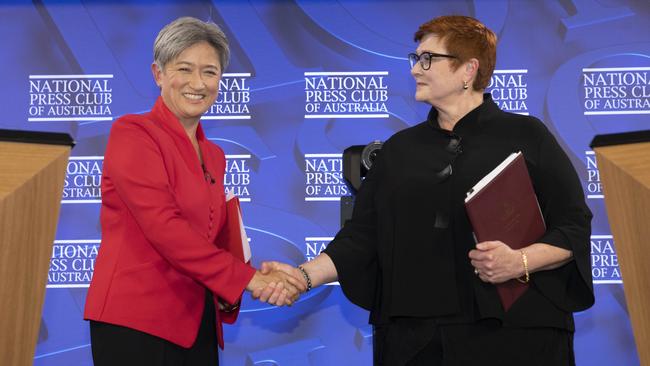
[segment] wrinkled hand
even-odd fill
[[[300,294],[305,292],[308,287],[300,270],[290,265],[284,263],[273,261],[269,261],[267,262],[263,262],[260,269],[261,273],[266,274],[274,272],[280,272],[288,276],[289,281],[291,281],[291,285],[299,291],[291,301],[295,302]],[[252,296],[262,301],[277,304],[271,301],[275,298],[281,295],[281,290],[276,286],[267,286],[267,287],[254,290]]]
[[[487,241],[476,244],[476,249],[469,251],[469,256],[472,265],[478,273],[477,274],[482,281],[494,284],[502,283],[508,280],[520,277],[524,274],[524,270],[520,252],[512,249],[506,244],[500,241]]]
[[[278,270],[272,270],[266,269],[263,271],[257,271],[252,279],[246,289],[252,292],[252,297],[268,303],[274,305],[280,306],[285,305],[292,305],[298,298],[300,294],[304,289],[302,282],[283,272]],[[269,296],[260,296],[264,294]]]

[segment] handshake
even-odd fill
[[[255,299],[277,306],[281,306],[285,305],[290,306],[298,299],[301,294],[307,291],[311,288],[311,280],[309,274],[305,271],[287,264],[273,261],[263,262],[260,268],[255,274],[245,289],[251,292],[251,296]]]
[[[303,293],[322,284],[338,280],[338,276],[335,265],[329,256],[325,253],[321,253],[314,259],[298,267],[294,267],[284,263],[272,261],[262,263],[261,267],[255,274],[245,289],[251,292],[253,298],[273,305],[280,306],[286,305],[291,306],[299,297]]]

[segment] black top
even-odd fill
[[[463,117],[450,132],[437,127],[437,110],[432,109],[427,121],[399,132],[387,140],[358,192],[353,215],[325,250],[335,264],[343,291],[352,302],[371,311],[370,320],[372,324],[382,324],[397,316],[436,318],[439,323],[469,323],[484,319],[500,319],[505,326],[550,326],[573,330],[572,312],[583,310],[591,306],[594,301],[590,262],[590,224],[592,215],[585,203],[582,188],[571,162],[543,123],[536,118],[502,112],[486,93],[483,104]],[[531,287],[512,306],[506,314],[503,310],[494,285],[482,282],[474,272],[467,254],[475,245],[470,224],[464,208],[464,198],[467,191],[511,153],[519,150],[523,152],[548,229],[538,241],[571,250],[576,259],[557,269],[531,274]]]
[[[10,130],[0,129],[0,141],[16,142],[27,143],[42,144],[65,145],[73,147],[75,144],[69,134],[65,133],[40,132],[32,131]]]

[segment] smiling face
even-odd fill
[[[185,49],[174,59],[169,62],[161,69],[155,64],[151,65],[156,83],[161,89],[161,95],[166,105],[185,126],[195,124],[214,102],[217,96],[222,72],[217,52],[208,42],[199,42]]]
[[[416,88],[415,99],[433,105],[431,106],[439,107],[452,102],[457,97],[461,95],[463,91],[463,82],[467,79],[462,66],[455,70],[452,69],[452,62],[453,58],[432,57],[430,68],[425,71],[418,61],[411,70],[411,75],[415,78],[416,84]],[[423,37],[415,53],[420,55],[424,52],[428,52],[442,54],[448,54],[446,47],[440,38],[434,34],[429,34]]]

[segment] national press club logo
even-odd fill
[[[387,105],[389,98],[387,81],[388,71],[368,71],[364,72],[304,72],[305,86],[305,113],[304,118],[308,119],[325,118],[389,118]]]
[[[251,200],[250,186],[251,182],[251,171],[250,166],[251,158],[251,154],[241,154],[237,155],[226,155],[226,165],[223,184],[226,192],[231,192],[239,198],[240,202],[250,202]]]
[[[306,261],[311,261],[316,257],[327,247],[328,243],[334,239],[333,237],[304,237],[305,245],[305,249],[304,254]]]
[[[327,246],[335,237],[304,237],[305,248],[304,255],[306,261],[310,261],[317,257]],[[337,286],[341,284],[337,281],[328,283],[324,285],[333,285]]]
[[[214,103],[201,119],[207,120],[251,119],[249,105],[251,101],[249,81],[251,73],[224,73],[221,78],[218,96]]]
[[[613,67],[609,68],[582,68],[584,115],[617,115],[650,114],[650,67]]]
[[[587,176],[587,180],[583,182],[585,191],[588,199],[603,199],[604,197],[602,190],[602,185],[600,180],[599,171],[597,165],[596,156],[594,151],[590,150],[585,151],[585,160]]]
[[[111,121],[113,117],[111,107],[113,100],[112,88],[113,74],[88,74],[86,75],[29,75],[29,91],[28,122],[84,121]]]
[[[508,70],[494,70],[493,74],[488,85],[487,90],[491,95],[494,102],[504,111],[525,115],[530,115],[527,104],[528,92],[527,88],[528,84],[527,78],[528,74],[528,69],[510,69]]]
[[[341,196],[346,196],[351,194],[343,178],[342,169],[342,154],[304,154],[305,166],[304,170],[305,174],[305,201],[340,201]]]
[[[69,158],[67,166],[61,202],[65,204],[88,203],[101,203],[101,180],[104,156],[75,156]]]
[[[622,283],[622,281],[617,256],[612,235],[592,235],[590,243],[591,251],[591,262],[593,282],[595,284],[603,284]]]
[[[54,240],[48,276],[47,288],[88,288],[91,281],[94,270],[94,266],[100,245],[100,240],[91,239],[93,240]]]

